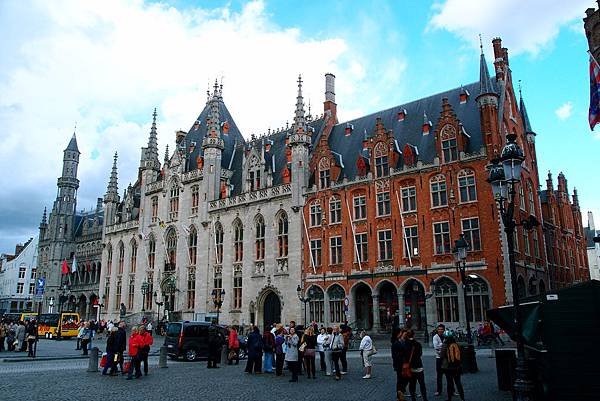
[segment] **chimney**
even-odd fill
[[[22,244],[17,244],[15,247],[15,257],[16,257],[21,253],[24,248],[24,245]]]
[[[587,213],[588,217],[588,226],[589,230],[595,233],[595,227],[593,215],[592,211],[588,211]]]
[[[329,114],[333,119],[334,123],[337,123],[337,107],[335,101],[335,75],[328,72],[325,76],[325,94],[324,111],[326,115]]]
[[[96,212],[100,212],[102,210],[103,206],[103,198],[99,197],[97,200]]]

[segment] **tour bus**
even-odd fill
[[[64,338],[76,337],[78,334],[80,317],[77,312],[64,312],[60,313],[46,313],[40,315],[38,331],[40,337],[63,339]]]
[[[19,312],[17,313],[6,313],[2,315],[2,319],[6,321],[15,322],[29,320],[33,320],[37,319],[37,313],[35,312]]]

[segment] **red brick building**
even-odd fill
[[[507,51],[496,38],[493,42],[495,74],[491,76],[482,51],[479,81],[343,123],[338,123],[336,116],[337,106],[331,98],[324,103],[329,122],[312,142],[314,147],[310,162],[310,179],[304,209],[307,237],[303,242],[304,286],[311,295],[308,318],[327,325],[347,319],[353,326],[385,328],[396,318],[402,323],[419,330],[430,330],[432,325],[443,321],[452,327],[465,326],[467,314],[472,322],[482,321],[488,307],[506,304],[512,296],[508,266],[507,247],[490,185],[486,182],[490,161],[499,155],[507,133],[515,133],[526,157],[517,201],[522,204],[517,220],[533,215],[540,219],[542,213],[537,190],[539,186],[534,133],[531,129],[522,99],[517,103]],[[535,288],[544,287],[546,260],[541,226],[529,233],[517,232],[518,270],[522,280],[540,276]],[[467,286],[468,302],[464,305],[460,280],[455,267],[452,248],[462,232],[471,246],[467,261],[467,273],[478,277]],[[331,81],[328,91],[334,92]]]
[[[555,191],[550,171],[546,181],[546,189],[540,192],[544,225],[543,225],[548,263],[548,276],[551,289],[559,289],[569,285],[590,279],[589,264],[587,256],[587,248],[578,199],[577,190],[573,189],[572,203],[569,196],[566,178],[562,172],[558,174],[558,184]],[[528,287],[536,284],[528,283]]]

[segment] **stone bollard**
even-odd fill
[[[97,347],[93,347],[89,355],[89,360],[87,372],[98,372],[98,358],[99,350]]]
[[[159,360],[159,368],[168,368],[167,363],[167,348],[166,346],[162,346],[160,349]]]

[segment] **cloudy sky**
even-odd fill
[[[595,210],[600,221],[600,187],[592,164],[600,149],[600,134],[589,131],[587,116],[589,90],[587,49],[582,20],[586,8],[597,5],[592,0],[459,0],[417,1],[399,0],[362,2],[342,1],[303,2],[287,1],[112,1],[0,1],[0,236],[0,252],[11,252],[16,244],[36,234],[44,206],[52,207],[64,149],[76,125],[81,158],[78,209],[90,209],[105,191],[114,151],[119,151],[120,188],[135,178],[140,146],[145,145],[153,108],[157,106],[161,154],[166,144],[174,142],[174,130],[189,128],[205,104],[207,85],[216,78],[223,81],[225,102],[245,136],[282,126],[293,117],[297,74],[302,73],[313,113],[321,111],[325,72],[335,72],[338,109],[342,121],[478,80],[479,32],[491,62],[491,39],[499,35],[509,51],[514,80],[522,80],[523,92],[537,140],[540,173],[565,171],[571,189],[577,186],[583,210]]]

